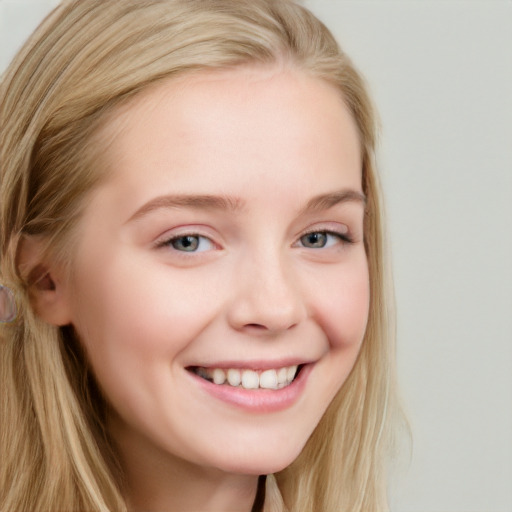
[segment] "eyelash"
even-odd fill
[[[189,251],[176,249],[172,244],[181,239],[186,239],[187,237],[199,239],[199,245],[201,239],[207,240],[213,246],[217,245],[209,237],[197,233],[192,232],[188,233],[185,233],[165,239],[157,243],[155,247],[159,248],[172,247],[177,253],[186,254],[193,254],[206,251],[201,251],[193,250]],[[299,237],[296,243],[299,243],[304,238],[314,234],[334,237],[338,239],[343,245],[348,244],[353,244],[354,240],[346,233],[341,233],[337,231],[329,230],[317,230],[311,230],[304,233]],[[331,247],[326,241],[326,245],[316,248],[303,246],[303,248],[310,249],[322,249]]]
[[[181,251],[173,247],[173,243],[178,241],[181,239],[186,239],[187,237],[207,240],[211,245],[215,246],[216,244],[207,236],[196,233],[190,232],[192,233],[185,233],[165,239],[161,241],[156,244],[157,248],[162,248],[169,247],[173,248],[176,252],[181,253],[190,253],[205,252],[203,251],[199,251],[195,250],[191,251]]]
[[[349,234],[345,233],[341,233],[337,231],[331,230],[322,230],[315,229],[308,231],[303,234],[299,237],[299,241],[308,236],[314,234],[320,234],[334,237],[338,239],[342,244],[353,244],[354,242],[353,238]],[[326,248],[324,246],[319,248]]]

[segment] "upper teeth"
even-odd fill
[[[228,369],[196,367],[192,370],[198,375],[219,385],[225,384],[236,387],[241,387],[247,389],[256,389],[260,388],[269,389],[278,389],[289,385],[293,380],[297,372],[297,365],[287,367],[283,367],[278,369],[270,369],[262,371],[256,371],[248,369],[243,370],[237,369]]]

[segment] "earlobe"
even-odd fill
[[[19,270],[23,279],[27,284],[32,307],[38,317],[48,323],[59,326],[67,325],[71,323],[70,307],[66,283],[63,273],[44,253],[44,241],[39,236],[23,236],[20,242],[17,257]]]

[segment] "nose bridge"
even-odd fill
[[[235,280],[235,292],[230,310],[230,320],[234,327],[238,329],[248,328],[266,333],[287,330],[300,322],[305,317],[306,307],[291,262],[279,247],[268,245],[242,257]]]

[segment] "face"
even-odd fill
[[[84,346],[97,379],[113,409],[112,434],[125,437],[132,447],[150,446],[155,454],[233,473],[260,474],[281,470],[296,458],[355,363],[368,317],[369,281],[363,238],[364,198],[361,187],[361,158],[356,127],[338,92],[328,84],[293,70],[241,68],[228,71],[207,72],[160,84],[120,111],[105,129],[115,135],[108,153],[108,178],[93,194],[80,223],[73,275],[64,293],[70,319]]]

